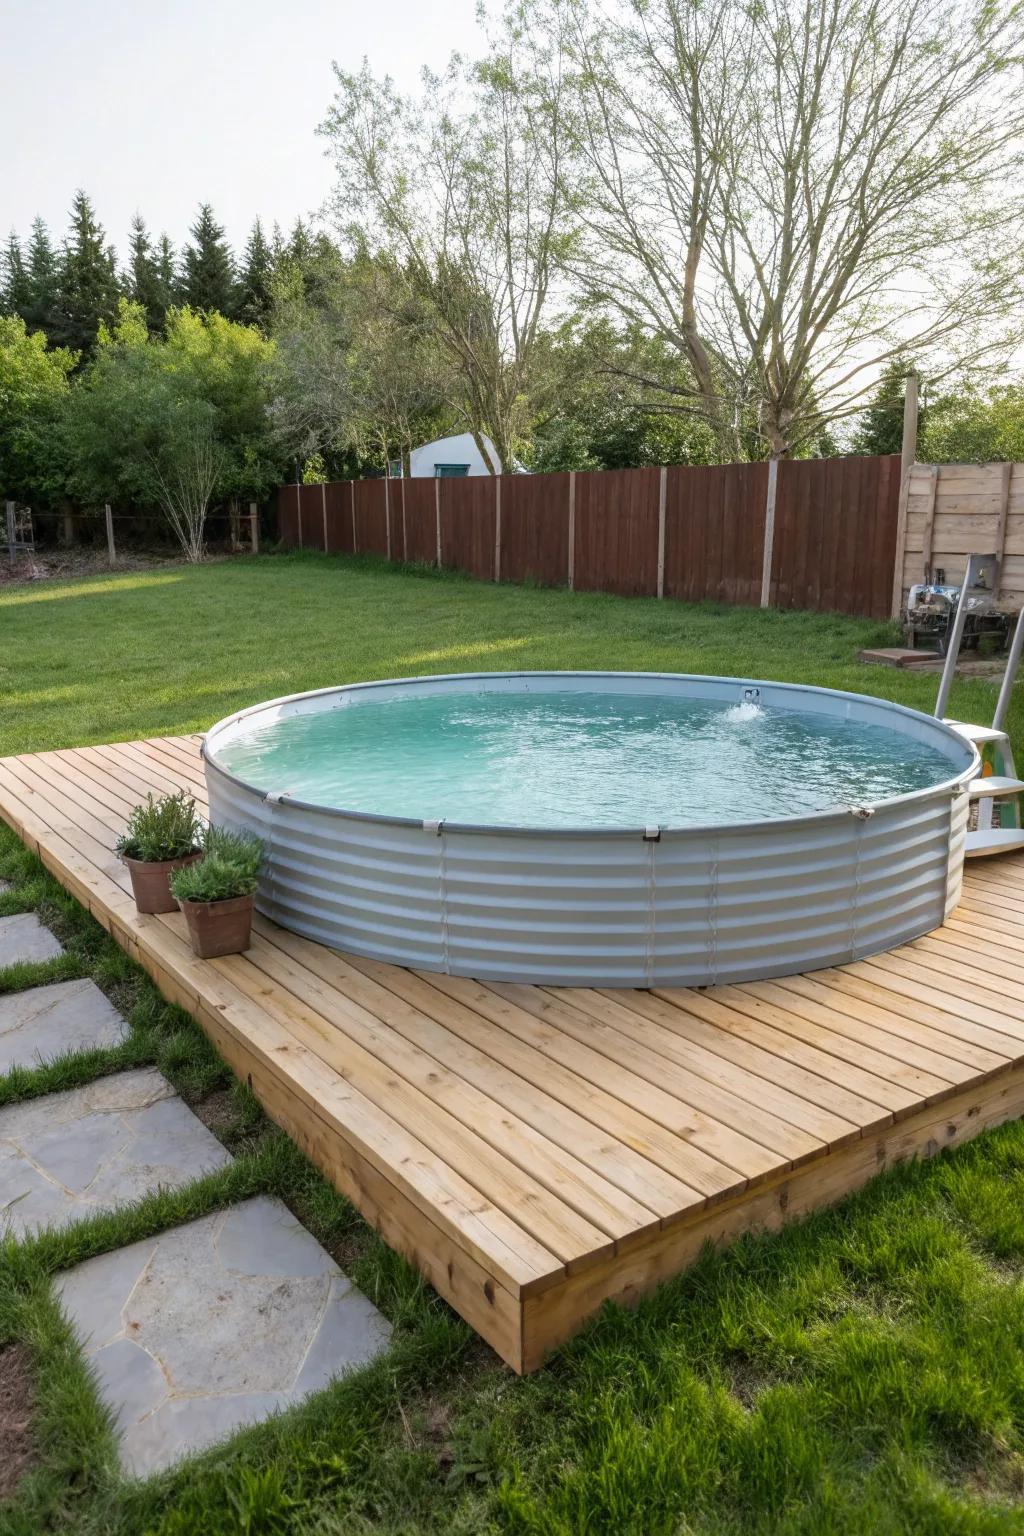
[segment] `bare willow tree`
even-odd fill
[[[542,79],[557,39],[559,101],[569,104],[560,170],[581,237],[568,264],[583,293],[670,343],[687,361],[694,382],[677,404],[711,421],[724,455],[737,456],[752,432],[760,452],[785,456],[860,406],[884,364],[908,352],[934,376],[1007,358],[1023,333],[1024,95],[1021,90],[1022,7],[1007,0],[758,0],[523,0],[513,23],[544,43],[536,75]]]
[[[337,93],[321,131],[329,142],[337,173],[333,208],[336,222],[354,250],[386,262],[405,295],[399,308],[425,306],[451,381],[451,416],[472,432],[486,464],[496,472],[484,438],[490,436],[502,465],[509,463],[527,423],[541,323],[550,299],[552,276],[564,237],[563,186],[559,165],[562,125],[556,72],[549,70],[543,94],[532,71],[520,67],[517,42],[511,30],[484,63],[469,68],[456,58],[443,78],[425,74],[423,96],[417,101],[400,96],[389,79],[377,80],[366,67],[354,75],[336,67]]]

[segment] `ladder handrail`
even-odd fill
[[[1018,614],[1005,670],[992,722],[993,728],[1002,730],[1012,697],[1013,689],[1024,649],[1024,616]]]

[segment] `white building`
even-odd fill
[[[431,442],[414,449],[410,454],[410,478],[478,476],[490,473],[471,433],[465,432]],[[493,443],[486,435],[483,440],[497,472],[501,472],[501,466]]]

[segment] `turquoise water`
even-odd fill
[[[945,781],[957,770],[945,755],[885,727],[858,725],[798,712],[684,699],[570,691],[508,694],[476,693],[411,694],[294,716],[255,727],[216,753],[218,762],[251,784],[321,804],[387,815],[511,826],[592,828],[695,825],[782,817],[883,799]]]

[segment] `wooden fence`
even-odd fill
[[[915,463],[910,472],[906,511],[899,555],[904,602],[910,586],[944,571],[947,582],[959,583],[969,553],[995,553],[1001,558],[998,599],[1002,606],[1015,612],[1024,608],[1024,465],[1007,463],[930,465]]]
[[[397,561],[415,561],[464,570],[484,580],[536,581],[581,590],[841,612],[887,619],[892,597],[900,482],[900,456],[781,462],[773,469],[766,463],[696,466],[490,477],[358,481],[282,487],[278,494],[278,534],[284,546],[352,553],[372,552]]]

